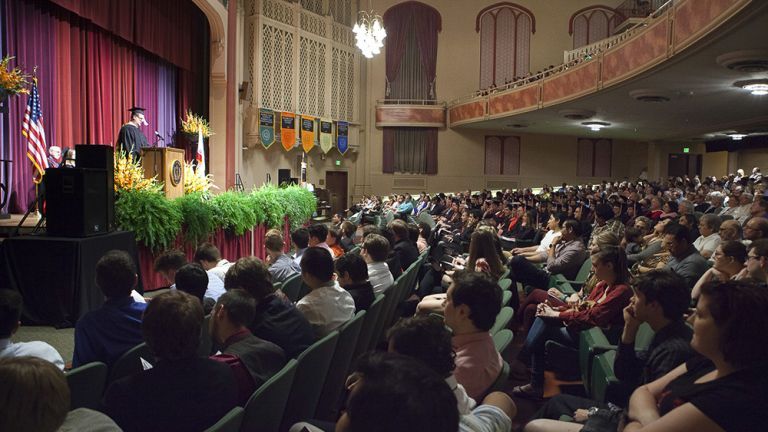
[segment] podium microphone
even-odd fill
[[[164,141],[164,139],[162,135],[156,130],[154,133],[158,140]]]

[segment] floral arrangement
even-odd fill
[[[202,135],[206,138],[210,137],[213,133],[207,120],[201,116],[193,113],[191,111],[187,110],[184,117],[181,121],[181,131],[186,134],[197,136],[199,131],[202,131]]]
[[[148,178],[144,178],[144,170],[139,161],[134,161],[126,152],[122,151],[115,154],[114,167],[114,188],[116,193],[123,191],[133,191],[140,190],[160,193],[162,189],[162,185],[157,181],[156,177]]]
[[[191,162],[185,162],[184,169],[184,190],[185,194],[200,193],[207,196],[210,188],[219,189],[213,182],[213,178],[212,174],[207,174],[204,178],[197,175],[195,171],[194,164]]]
[[[9,69],[9,63],[15,57],[4,57],[0,62],[0,89],[11,95],[21,94],[19,93],[28,94],[30,89],[25,88],[30,84],[26,79],[30,77],[24,73],[21,69],[17,67]]]

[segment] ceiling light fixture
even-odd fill
[[[733,86],[739,87],[743,89],[751,92],[751,94],[760,96],[764,95],[768,95],[768,79],[754,79],[752,80],[736,81]]]
[[[599,121],[589,121],[585,122],[582,122],[581,124],[591,129],[591,130],[596,132],[601,130],[603,128],[610,126],[611,124],[607,122]]]
[[[743,138],[747,136],[746,134],[734,133],[728,134],[728,136],[733,140],[739,141],[743,139]]]
[[[356,40],[356,45],[361,51],[366,58],[371,58],[379,53],[384,44],[383,42],[387,35],[383,23],[383,18],[372,10],[370,11],[359,11],[359,21],[354,25],[353,30]]]

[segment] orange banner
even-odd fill
[[[283,148],[287,151],[291,150],[295,144],[296,137],[295,124],[295,113],[283,112],[281,114],[281,139]]]
[[[305,154],[311,151],[315,144],[314,137],[315,139],[315,117],[303,115],[301,117],[301,141]]]

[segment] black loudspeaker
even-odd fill
[[[83,237],[109,233],[107,210],[107,171],[102,169],[68,168],[48,168],[44,177],[46,196],[46,225],[48,235],[64,237]]]
[[[107,171],[107,194],[106,198],[107,212],[107,221],[108,231],[112,231],[115,227],[114,208],[114,151],[113,147],[106,145],[79,144],[75,146],[76,152],[76,167],[90,169],[102,169]]]
[[[278,169],[278,186],[280,186],[284,184],[289,184],[291,179],[291,170],[289,169]]]

